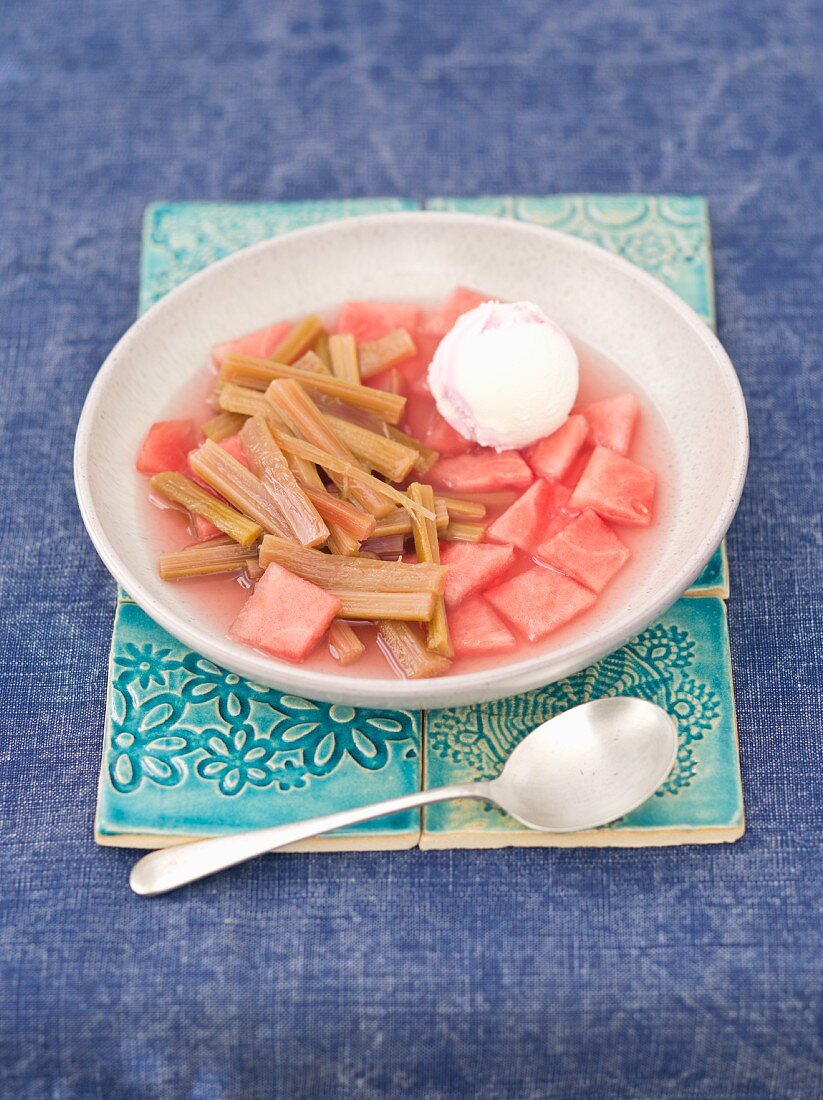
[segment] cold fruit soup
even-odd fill
[[[339,311],[278,323],[214,347],[200,384],[181,393],[148,429],[135,466],[146,482],[144,524],[164,581],[184,587],[189,605],[214,622],[214,630],[271,657],[342,675],[419,678],[475,671],[523,659],[583,637],[591,617],[629,606],[639,581],[661,555],[664,524],[675,490],[673,450],[662,418],[618,365],[571,336],[579,364],[579,388],[571,413],[552,434],[519,450],[496,450],[467,441],[439,412],[429,387],[428,367],[440,342],[458,318],[487,300],[483,294],[459,288],[435,308],[380,302],[348,302]]]

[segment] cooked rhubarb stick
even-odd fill
[[[272,360],[281,363],[289,364],[293,363],[307,352],[313,345],[323,330],[323,321],[318,315],[309,315],[294,325],[286,337],[275,348],[271,356]]]
[[[235,412],[223,411],[202,425],[201,430],[206,437],[218,442],[239,432],[246,420],[246,416]]]
[[[374,535],[378,537],[385,537],[411,534],[412,530],[411,514],[403,508],[398,508],[390,514],[377,520]]]
[[[242,386],[229,382],[224,382],[216,395],[221,409],[228,413],[250,416],[259,415],[265,417],[272,415],[272,410],[265,398],[264,394],[257,390]]]
[[[338,436],[302,386],[294,380],[279,380],[272,383],[266,392],[267,399],[282,417],[293,432],[328,453],[355,466],[360,466],[359,462]],[[331,473],[343,496],[350,497],[375,516],[387,514],[391,508],[384,495],[357,481],[352,482],[344,475]]]
[[[163,553],[160,558],[159,569],[162,580],[171,580],[189,577],[235,571],[244,568],[248,561],[257,559],[257,546],[243,547],[231,540],[214,539],[204,543],[196,544],[181,551]]]
[[[461,541],[478,543],[482,541],[484,537],[486,529],[485,525],[468,522],[455,521],[451,521],[439,537],[445,541]]]
[[[293,363],[295,367],[306,371],[323,374],[327,376],[331,374],[331,370],[322,359],[318,356],[314,350],[309,350]]]
[[[418,452],[405,445],[358,425],[328,414],[325,418],[335,434],[354,456],[375,471],[394,482],[400,482],[408,476],[418,458]]]
[[[260,567],[258,559],[256,557],[245,562],[244,569],[247,581],[254,583],[262,577],[265,571]]]
[[[330,531],[290,469],[286,459],[272,437],[266,422],[259,415],[249,419],[240,431],[240,438],[243,450],[252,470],[275,498],[289,531],[300,544],[309,547],[321,545],[327,541]]]
[[[425,474],[440,457],[440,453],[430,448],[412,436],[391,425],[386,425],[387,433],[390,438],[417,451],[417,456],[414,466],[415,472],[420,475]]]
[[[359,542],[369,538],[375,533],[377,520],[371,513],[367,513],[349,502],[327,491],[323,488],[318,489],[305,486],[304,491],[322,518],[330,525],[347,532]]]
[[[339,618],[358,621],[377,621],[388,620],[402,622],[416,622],[427,623],[433,615],[437,597],[431,592],[382,592],[353,590],[334,587],[325,589],[340,601],[341,607],[337,614]],[[367,559],[363,559],[370,564],[391,564]]]
[[[361,546],[361,553],[372,555],[380,560],[396,561],[402,558],[405,541],[405,534],[399,533],[395,534],[377,536],[363,542]]]
[[[411,514],[403,508],[399,508],[385,517],[381,517],[377,522],[375,530],[375,536],[386,536],[400,534],[412,534],[412,525]],[[449,522],[449,515],[442,498],[435,497],[434,509],[436,518],[435,522],[438,531],[445,530]]]
[[[184,475],[176,472],[166,472],[154,476],[151,480],[151,486],[169,500],[206,519],[242,546],[248,546],[259,538],[263,532],[262,527],[199,486]]]
[[[443,501],[450,518],[463,519],[482,519],[486,514],[486,505],[480,502],[452,497],[441,497],[440,499]]]
[[[367,379],[415,355],[417,350],[415,343],[406,329],[398,328],[377,340],[364,342],[358,347],[361,379]]]
[[[357,348],[354,336],[348,333],[334,335],[329,338],[329,349],[332,371],[335,376],[352,384],[360,384],[361,380]]]
[[[431,619],[427,628],[427,648],[443,657],[451,658],[454,652],[450,637],[444,600],[442,596],[438,596]],[[412,516],[415,550],[419,562],[426,563],[440,564],[440,554],[437,528],[434,521]],[[406,490],[411,499],[433,511],[435,504],[434,492],[431,486],[413,482]]]
[[[347,622],[337,619],[332,624],[329,630],[329,650],[332,656],[342,666],[346,666],[357,660],[365,651],[365,646],[353,628]]]
[[[378,643],[391,664],[406,678],[415,679],[440,675],[449,669],[451,662],[429,650],[417,629],[404,622],[391,621],[378,623]]]
[[[253,389],[264,391],[274,379],[294,379],[317,391],[372,413],[392,425],[397,424],[402,417],[405,406],[405,398],[367,386],[351,384],[335,377],[307,371],[280,363],[246,356],[233,355],[226,359],[220,373],[221,382],[232,382]]]
[[[189,462],[193,472],[240,511],[262,526],[266,532],[287,536],[290,532],[279,503],[272,490],[222,447],[207,439],[200,448],[189,455]]]
[[[457,501],[472,502],[489,507],[507,507],[516,501],[523,494],[513,490],[499,490],[484,492],[458,492],[451,489],[448,494],[448,499]]]
[[[338,556],[303,548],[276,536],[266,535],[260,547],[260,563],[264,568],[273,561],[322,588],[383,593],[402,592],[419,592],[442,594],[445,584],[445,568],[435,564],[409,564],[402,562],[389,562]]]
[[[361,545],[359,540],[348,532],[338,526],[331,521],[326,521],[331,533],[328,543],[329,548],[332,554],[348,557],[355,557],[359,554]]]
[[[273,430],[274,438],[283,451],[289,455],[295,455],[321,466],[331,474],[341,474],[350,479],[362,482],[382,493],[387,499],[411,511],[417,510],[431,518],[436,518],[433,514],[419,508],[409,497],[392,486],[375,478],[363,471],[361,467],[333,456],[317,447],[285,432]]]
[[[314,353],[320,358],[326,368],[331,372],[331,359],[329,349],[329,335],[324,328],[318,335],[313,348]]]

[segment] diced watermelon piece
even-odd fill
[[[568,521],[568,516],[562,514],[561,509],[567,503],[570,493],[565,487],[538,479],[507,509],[487,528],[487,537],[495,542],[512,544],[527,552],[533,552],[545,537],[551,521],[561,520],[561,525]]]
[[[465,439],[440,413],[435,410],[432,420],[423,438],[423,442],[429,447],[447,456],[466,454],[474,445],[472,441]]]
[[[368,379],[367,384],[373,388],[405,397],[407,385],[406,380],[400,368],[394,367],[386,370]]]
[[[203,517],[192,512],[191,515],[198,540],[203,541],[222,535],[223,533],[218,527]]]
[[[449,629],[455,655],[478,655],[503,651],[513,648],[516,644],[516,639],[497,614],[485,600],[482,595],[476,595],[465,600],[460,606],[449,611],[448,616]]]
[[[245,335],[237,339],[216,344],[212,348],[211,355],[217,366],[221,366],[224,360],[230,355],[245,355],[263,358],[269,358],[288,333],[291,327],[290,322],[277,322]]]
[[[593,448],[586,441],[562,479],[562,484],[572,490],[580,479],[587,465],[593,451]]]
[[[425,325],[428,330],[441,336],[452,328],[458,317],[485,302],[491,300],[491,296],[465,287],[459,286],[452,291],[439,308],[426,319]]]
[[[219,441],[219,445],[230,454],[239,462],[248,468],[250,468],[242,446],[239,434],[234,434]]]
[[[136,469],[141,473],[152,475],[168,471],[185,471],[187,467],[187,457],[189,452],[199,444],[201,434],[192,419],[177,419],[155,422],[150,428],[144,440],[136,461]]]
[[[497,580],[511,565],[514,559],[514,549],[510,546],[475,543],[449,542],[440,544],[441,564],[448,566],[444,596],[447,607],[454,608],[470,595]]]
[[[396,328],[403,328],[412,333],[420,323],[422,312],[418,306],[407,303],[396,303],[372,301],[350,301],[343,306],[337,326],[337,332],[353,334],[357,343],[380,339]]]
[[[409,332],[417,348],[416,355],[398,365],[398,369],[407,380],[408,392],[429,395],[427,378],[428,368],[440,341],[438,336],[428,333],[422,329]]]
[[[428,472],[431,483],[442,488],[465,492],[481,492],[508,489],[526,489],[534,479],[531,470],[518,451],[506,451],[498,453],[487,448],[474,453],[441,458]]]
[[[559,429],[533,446],[525,455],[535,474],[548,480],[560,480],[568,471],[586,439],[590,427],[584,416],[577,414],[571,414]]]
[[[536,566],[505,581],[496,587],[486,591],[485,596],[501,615],[531,641],[538,641],[586,610],[596,601],[596,594],[570,578],[547,568]]]
[[[606,523],[593,510],[587,510],[579,516],[571,520],[551,538],[538,548],[537,555],[550,566],[599,593],[631,557],[631,552]]]
[[[572,510],[581,512],[588,508],[594,509],[603,518],[614,522],[638,526],[647,526],[651,523],[656,480],[655,475],[644,467],[602,446],[598,446],[594,450],[586,467],[570,498],[569,506]]]
[[[589,425],[589,442],[594,445],[606,447],[622,455],[627,455],[639,412],[638,399],[633,393],[625,392],[614,397],[601,400],[574,410],[585,417]]]
[[[312,651],[335,617],[341,605],[336,597],[274,563],[269,565],[229,630],[229,635],[236,640],[255,647],[273,655],[291,661],[302,661]]]
[[[407,397],[401,425],[402,430],[418,439],[423,441],[433,416],[434,403],[431,398],[412,394]]]

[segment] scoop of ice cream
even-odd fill
[[[566,420],[578,392],[579,372],[578,357],[566,333],[531,302],[504,303],[489,301],[462,315],[440,343],[429,368],[428,379],[440,413],[463,437],[499,451],[524,447],[554,432]]]

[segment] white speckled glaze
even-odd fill
[[[734,369],[720,343],[692,310],[662,284],[620,258],[576,238],[522,223],[453,213],[409,213],[354,218],[297,231],[234,254],[190,279],[147,312],[113,348],[91,388],[78,425],[75,452],[75,482],[82,515],[95,546],[110,572],[149,615],[180,640],[221,665],[255,681],[312,698],[376,707],[442,707],[473,703],[534,688],[569,675],[615,649],[657,617],[688,588],[720,542],[736,510],[746,473],[748,438],[745,404]],[[161,581],[136,517],[146,484],[134,474],[134,459],[147,427],[180,389],[201,373],[210,345],[283,317],[334,306],[348,298],[432,300],[443,296],[457,284],[476,286],[504,300],[533,300],[565,328],[622,365],[658,407],[674,438],[676,470],[658,469],[660,477],[676,476],[680,487],[661,559],[638,584],[630,603],[618,613],[588,613],[588,633],[573,643],[489,670],[421,681],[334,676],[271,659],[216,634],[205,613],[193,612],[178,587]]]

